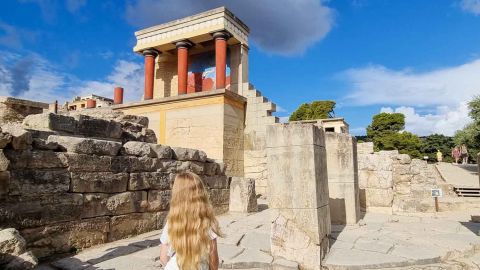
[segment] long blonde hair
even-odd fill
[[[211,241],[210,231],[220,236],[221,234],[218,223],[214,215],[212,206],[208,198],[207,192],[201,179],[198,175],[189,172],[185,172],[176,175],[173,186],[169,213],[167,217],[168,229],[168,235],[172,246],[176,253],[178,266],[183,270],[198,270],[201,262],[208,259]]]

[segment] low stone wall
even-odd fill
[[[56,254],[69,252],[161,228],[167,213],[173,180],[177,172],[188,170],[199,174],[207,185],[211,200],[217,213],[228,211],[229,204],[229,178],[225,176],[223,166],[208,159],[204,152],[192,149],[176,148],[133,140],[135,134],[130,128],[142,120],[134,117],[129,124],[83,116],[76,118],[51,114],[27,116],[23,125],[5,125],[0,135],[0,227],[12,227],[18,229],[27,242],[27,248],[40,258]],[[149,139],[141,136],[137,139]]]
[[[448,202],[448,198],[454,198],[455,196],[451,186],[444,182],[436,170],[433,164],[429,164],[425,161],[417,159],[411,159],[407,154],[399,154],[398,151],[387,151],[373,152],[373,143],[358,143],[358,157],[359,177],[360,195],[361,207],[368,212],[384,212],[388,213],[417,212],[435,212],[435,206],[434,201],[431,197],[431,188],[442,188],[445,197],[440,199],[441,210],[452,209],[453,205]]]
[[[0,97],[0,125],[3,124],[13,122],[20,122],[27,116],[33,114],[39,114],[43,113],[43,111],[48,109],[49,105],[47,103],[37,102],[9,97]]]

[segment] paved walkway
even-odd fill
[[[460,165],[450,163],[440,162],[442,163],[437,163],[436,167],[446,182],[456,187],[474,187],[479,188],[479,183],[478,168],[476,164]]]

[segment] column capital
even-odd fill
[[[194,44],[191,41],[187,40],[183,40],[175,42],[175,45],[177,49],[184,48],[188,49],[192,47],[193,47]]]
[[[218,31],[220,32],[216,32],[212,33],[212,37],[216,40],[216,39],[220,39],[227,40],[233,36],[228,32],[226,31]]]
[[[148,48],[150,49],[146,49],[142,51],[142,54],[145,56],[152,56],[156,57],[159,53],[158,51],[152,48]]]

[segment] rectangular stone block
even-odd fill
[[[84,115],[79,115],[77,125],[77,134],[83,135],[89,137],[96,137],[107,138],[120,139],[122,136],[122,127],[120,123],[115,121],[96,118]]]
[[[109,194],[101,193],[88,193],[83,195],[83,200],[84,198],[83,205],[82,214],[82,218],[89,218],[108,215],[107,214],[107,200],[109,196]]]
[[[4,172],[0,172],[0,199],[1,199],[8,194],[9,190],[10,176],[10,172],[6,171]]]
[[[370,188],[366,188],[365,191],[366,204],[367,208],[370,207],[391,207],[392,205],[394,194],[393,195],[393,190],[392,188],[384,189]]]
[[[77,123],[75,118],[68,116],[51,113],[46,113],[42,114],[38,114],[30,115],[25,118],[23,122],[23,126],[28,129],[33,129],[59,131],[71,133],[75,133],[77,127]]]
[[[111,218],[110,226],[109,241],[114,241],[129,237],[130,237],[157,229],[157,213],[135,213],[119,216],[115,216]]]
[[[162,161],[161,159],[145,157],[130,157],[129,162],[130,173],[131,172],[154,172],[162,168]]]
[[[149,190],[148,193],[148,211],[161,211],[168,210],[171,197],[171,191],[169,190]]]
[[[4,149],[5,156],[10,160],[10,170],[21,169],[46,169],[65,168],[67,167],[66,160],[64,153],[55,152],[51,151],[38,151],[20,150]]]
[[[130,190],[139,190],[152,189],[165,190],[170,188],[170,181],[171,177],[172,177],[170,173],[152,172],[145,172],[141,173],[131,173],[130,176],[128,188]]]
[[[62,223],[54,224],[36,228],[22,230],[21,234],[28,243],[27,248],[33,252],[36,257],[41,258],[56,254],[66,253],[87,248],[96,245],[102,244],[108,242],[109,222],[110,218],[106,217],[99,217],[90,219],[80,220]]]
[[[213,189],[228,189],[230,184],[231,179],[225,175],[215,175],[213,176],[201,176],[202,179],[208,188]]]
[[[147,207],[147,191],[137,191],[135,192],[126,192],[109,196],[106,201],[106,207],[108,215],[118,215],[131,213],[136,212],[143,212]]]
[[[40,194],[47,194],[64,193],[68,192],[70,184],[70,175],[66,169],[62,169],[58,170],[51,170],[47,171],[35,170],[14,170],[10,172],[10,188],[9,195],[20,195],[24,196]]]
[[[212,205],[216,206],[221,205],[228,205],[230,200],[230,190],[228,189],[209,189],[208,191],[210,202],[211,200]]]
[[[206,163],[195,161],[182,161],[177,163],[177,171],[180,172],[186,171],[190,171],[199,175],[203,174],[204,172],[204,164]]]
[[[107,172],[111,171],[112,161],[112,157],[108,156],[88,155],[82,154],[68,153],[64,153],[67,163],[69,171],[74,172]]]
[[[325,144],[324,136],[323,131],[311,124],[289,123],[291,124],[281,124],[269,126],[267,128],[267,148],[276,147],[290,146],[313,145],[324,146]]]
[[[47,143],[52,142],[57,143],[61,149],[68,152],[82,154],[99,155],[103,155],[116,156],[123,144],[120,142],[105,140],[67,136],[50,135],[48,138]]]
[[[83,194],[77,194],[61,193],[63,194],[47,195],[17,196],[10,196],[0,204],[0,223],[3,226],[19,228],[35,227],[57,222],[62,222],[81,218],[83,203]]]
[[[112,193],[116,193],[123,192],[127,190],[128,181],[129,177],[128,173],[122,173],[100,172],[71,172],[71,192],[91,192]]]

